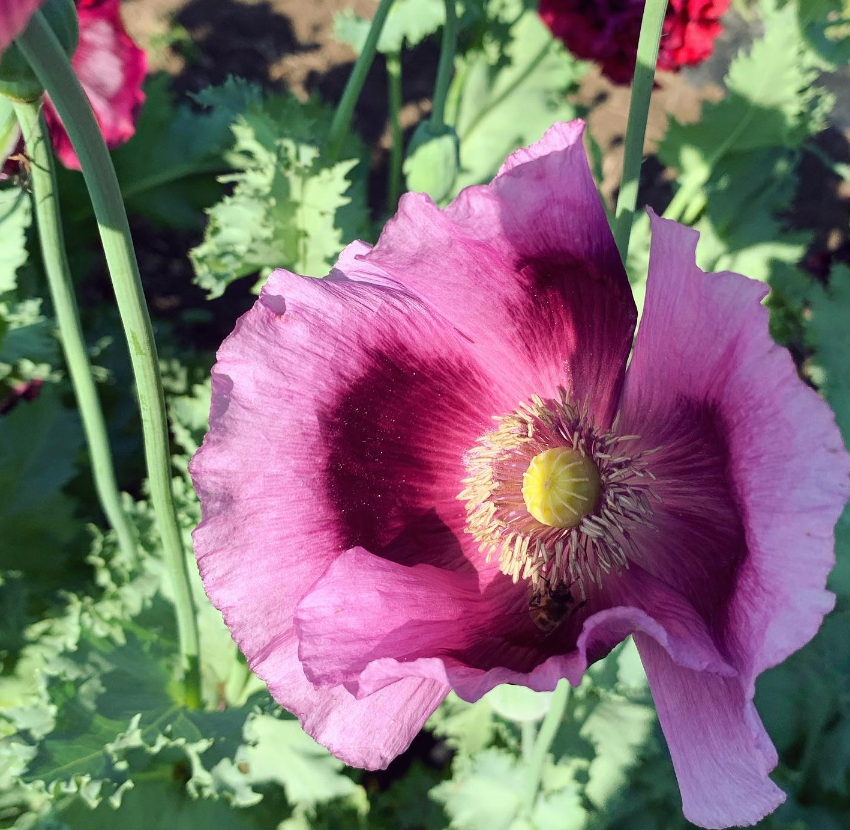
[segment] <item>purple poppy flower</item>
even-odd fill
[[[756,822],[784,799],[768,777],[777,757],[752,703],[756,677],[811,639],[834,602],[824,585],[833,561],[833,527],[848,494],[848,459],[829,408],[797,378],[790,356],[769,340],[763,285],[731,273],[705,274],[695,266],[696,232],[655,217],[644,318],[628,371],[636,308],[581,146],[582,122],[553,126],[540,142],[511,156],[490,185],[468,188],[444,211],[421,194],[407,194],[375,247],[350,244],[329,277],[320,281],[277,271],[217,354],[209,435],[190,466],[204,511],[194,542],[204,584],[254,670],[311,735],[352,766],[383,767],[403,750],[450,689],[471,702],[502,682],[551,691],[562,677],[577,685],[585,668],[633,632],[646,668],[690,820],[709,828]]]

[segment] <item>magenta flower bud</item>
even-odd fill
[[[797,375],[792,359],[769,338],[764,285],[731,273],[705,274],[695,264],[697,232],[655,217],[644,315],[627,371],[636,320],[635,304],[581,145],[582,122],[553,125],[540,142],[510,156],[491,185],[467,188],[443,211],[422,194],[408,193],[374,248],[355,241],[324,280],[277,271],[220,349],[213,373],[210,431],[190,467],[204,512],[193,539],[204,586],[255,671],[311,735],[350,765],[380,769],[401,753],[450,689],[471,702],[503,682],[552,691],[562,677],[577,685],[588,665],[634,633],[673,758],[688,819],[707,828],[755,823],[785,797],[768,777],[777,757],[752,702],[756,677],[810,640],[835,599],[824,587],[834,560],[833,527],[848,496],[849,460],[830,409]]]

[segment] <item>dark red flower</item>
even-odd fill
[[[633,75],[641,21],[646,0],[541,0],[539,7],[540,15],[555,37],[561,39],[576,57],[596,62],[614,83],[629,84]],[[658,68],[676,72],[683,66],[699,64],[710,56],[714,41],[721,31],[720,17],[728,10],[730,0],[670,0],[665,20],[658,58]]]
[[[129,36],[121,19],[120,0],[77,0],[80,28],[80,43],[72,61],[74,69],[87,94],[107,144],[111,148],[121,145],[131,138],[135,131],[135,125],[144,97],[142,86],[147,70],[146,54]],[[63,125],[50,100],[45,98],[45,113],[57,155],[66,167],[78,169],[80,165]]]

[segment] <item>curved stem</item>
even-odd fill
[[[625,264],[628,253],[629,241],[637,199],[640,173],[649,107],[653,87],[660,40],[668,0],[646,0],[641,26],[625,142],[622,180],[616,208],[614,235],[621,258]]]
[[[453,73],[458,31],[455,0],[445,0],[445,6],[446,18],[443,30],[441,49],[430,120],[430,130],[433,135],[441,135],[445,128],[445,115],[446,101]]]
[[[60,43],[41,13],[37,11],[16,42],[51,98],[65,126],[79,160],[94,208],[106,259],[129,349],[136,382],[144,439],[151,498],[167,566],[172,578],[187,705],[200,706],[199,635],[186,558],[174,506],[168,430],[163,392],[153,331],[144,296],[124,205],[110,156],[88,100]]]
[[[372,22],[368,35],[350,76],[333,118],[328,134],[326,146],[326,154],[331,160],[337,157],[348,132],[355,105],[375,56],[378,41],[393,0],[381,0]]]
[[[447,123],[456,129],[463,88],[469,73],[470,62],[467,60],[461,60],[454,74],[446,97],[445,118],[446,123]]]
[[[13,102],[14,109],[23,134],[30,161],[30,176],[40,244],[51,297],[67,366],[79,409],[88,447],[95,488],[103,511],[116,536],[120,550],[125,557],[132,558],[136,552],[134,536],[122,505],[104,418],[93,377],[81,325],[68,262],[60,216],[53,153],[41,108],[41,102],[27,103]]]
[[[525,792],[524,803],[525,808],[529,812],[533,809],[539,789],[546,757],[564,716],[570,695],[571,687],[566,680],[562,679],[552,695],[550,707],[540,727],[531,755]]]
[[[386,54],[386,68],[388,80],[388,94],[389,112],[392,135],[392,140],[389,164],[387,198],[387,212],[391,217],[396,211],[401,190],[403,155],[403,134],[400,121],[400,112],[402,104],[402,81],[400,53],[396,51]]]

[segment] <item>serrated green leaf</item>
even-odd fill
[[[236,762],[244,767],[247,780],[254,784],[275,782],[282,785],[291,804],[309,806],[339,798],[348,798],[356,795],[361,789],[352,779],[341,773],[345,765],[302,731],[297,721],[264,715],[252,718],[245,729],[249,744],[240,750]]]
[[[190,394],[175,396],[169,399],[169,413],[175,441],[180,447],[187,458],[191,457],[199,447],[208,428],[211,399],[211,383],[208,378],[204,383],[193,386]]]
[[[176,649],[177,637],[174,625],[173,590],[169,573],[164,563],[160,536],[151,506],[146,501],[136,502],[126,496],[125,511],[131,519],[139,538],[139,553],[128,558],[118,546],[113,533],[96,534],[89,561],[95,569],[95,578],[103,593],[96,603],[96,622],[99,633],[120,640],[124,635],[124,626],[127,619],[156,632],[158,637],[172,649]],[[200,521],[200,506],[186,472],[187,457],[175,457],[175,464],[183,473],[172,480],[178,519],[181,527],[196,606],[201,640],[201,674],[203,699],[215,707],[242,706],[256,693],[265,689],[264,684],[251,672],[224,624],[221,614],[207,599],[193,558],[191,531]],[[172,422],[177,423],[173,409]]]
[[[837,792],[845,796],[850,792],[850,754],[844,750],[844,737],[848,732],[846,702],[850,697],[850,617],[846,611],[835,611],[826,618],[816,637],[806,647],[763,675],[759,680],[756,699],[757,706],[770,736],[782,755],[798,768],[800,778],[810,777],[823,790]]]
[[[352,172],[359,162],[357,157],[329,163],[319,150],[319,141],[329,125],[330,112],[316,104],[303,105],[291,96],[253,105],[233,125],[235,143],[227,157],[236,172],[221,179],[233,186],[233,192],[209,211],[209,222],[203,243],[191,252],[197,283],[208,290],[210,297],[219,296],[231,281],[258,272],[265,274],[277,266],[305,275],[325,276],[344,245],[358,236],[366,223],[365,192],[359,179],[352,180]]]
[[[793,5],[777,9],[774,0],[766,0],[762,5],[765,34],[736,56],[725,79],[727,94],[721,102],[704,104],[699,122],[684,125],[672,120],[658,153],[661,161],[680,170],[680,187],[665,215],[691,224],[705,210],[700,228],[706,241],[700,247],[709,269],[731,268],[761,279],[769,279],[771,258],[790,263],[790,250],[768,250],[776,244],[782,224],[775,217],[787,209],[793,196],[796,170],[803,142],[821,130],[835,99],[816,85],[818,63],[802,36]],[[768,248],[738,261],[745,248],[761,244]],[[804,246],[810,235],[797,235]],[[729,254],[727,263],[717,264],[724,254]]]
[[[836,559],[836,564],[829,577],[828,588],[845,597],[850,597],[850,506],[846,506],[835,527]]]
[[[151,769],[151,779],[143,779],[122,794],[119,810],[108,800],[103,800],[93,809],[81,798],[65,799],[41,820],[46,823],[38,825],[39,830],[58,830],[68,828],[84,828],[88,830],[114,830],[118,825],[124,830],[150,830],[155,827],[170,830],[197,830],[201,828],[214,828],[218,830],[255,830],[259,828],[274,829],[274,823],[257,823],[252,812],[232,809],[227,802],[208,798],[198,798],[187,792],[178,776],[169,778],[171,768]]]
[[[628,772],[638,763],[641,749],[649,737],[656,718],[654,707],[646,703],[634,702],[623,697],[605,694],[592,709],[581,726],[580,735],[593,746],[595,753],[588,770],[589,777],[584,791],[587,798],[596,806],[602,806],[628,782]]]
[[[152,770],[164,767],[165,776],[177,775],[185,767],[188,791],[198,797],[226,793],[243,805],[258,801],[246,778],[232,762],[244,742],[243,727],[253,712],[253,705],[207,712],[184,708],[173,688],[173,651],[153,631],[142,636],[127,627],[120,642],[95,634],[89,622],[85,622],[74,651],[42,667],[47,676],[44,693],[54,715],[54,724],[43,739],[32,744],[33,754],[23,780],[40,783],[55,795],[87,786],[91,807],[107,796],[116,806],[137,778],[151,777]],[[19,713],[14,722],[21,733],[15,742],[26,743],[26,725]]]
[[[463,701],[451,692],[427,722],[426,727],[443,739],[463,756],[469,756],[478,753],[491,743],[497,731],[497,726],[492,707],[483,700],[473,704]]]
[[[813,285],[810,296],[811,314],[807,327],[808,344],[816,350],[812,362],[820,371],[820,388],[833,409],[840,429],[846,440],[850,437],[850,328],[847,323],[850,312],[850,268],[840,264],[832,270],[828,287]]]
[[[41,314],[41,300],[33,298],[19,302],[0,303],[0,319],[4,320],[7,327],[0,343],[0,362],[11,364],[27,361],[45,364],[52,364],[58,361],[58,345],[53,324]]]
[[[406,46],[413,47],[442,27],[445,21],[445,0],[396,0],[391,7],[377,44],[378,51],[385,53],[397,52]],[[361,52],[371,25],[371,21],[361,18],[350,9],[344,9],[335,15],[334,30],[336,38],[351,45],[357,53]]]
[[[403,166],[407,187],[410,191],[427,193],[437,204],[443,202],[451,192],[458,171],[459,149],[458,137],[453,129],[449,128],[440,135],[433,135],[430,122],[426,120],[419,124],[409,144]]]
[[[450,97],[458,101],[451,119],[460,138],[460,170],[453,189],[455,194],[466,186],[490,181],[510,152],[537,141],[554,121],[573,119],[577,112],[566,96],[584,70],[552,36],[535,11],[529,11],[512,20],[506,39],[494,28],[480,48],[472,50],[459,60]],[[507,11],[502,10],[499,19],[492,22],[504,24]]]
[[[75,472],[77,454],[82,445],[83,435],[77,414],[63,407],[54,389],[44,388],[37,400],[21,403],[0,419],[0,569],[21,571],[44,592],[62,583],[64,569],[74,552],[74,543],[81,535],[81,528],[74,518],[75,502],[62,491]]]
[[[539,830],[580,830],[586,826],[588,814],[583,804],[580,791],[574,787],[569,787],[550,793],[542,793],[536,802],[531,821],[533,827]]]
[[[138,731],[140,713],[144,712],[144,726],[152,738],[159,733],[159,727],[179,711],[179,707],[166,690],[171,674],[167,667],[153,657],[149,648],[132,635],[124,644],[110,643],[84,632],[78,646],[73,665],[48,681],[47,694],[56,711],[56,724],[48,736],[37,745],[37,753],[28,767],[27,780],[39,779],[49,785],[87,776],[99,780],[115,775],[116,787],[124,779],[109,752],[109,745],[120,741],[126,730]]]
[[[803,139],[819,131],[823,124],[824,94],[812,86],[817,73],[802,43],[794,10],[791,6],[777,11],[766,4],[765,35],[754,42],[750,50],[742,52],[733,60],[725,80],[727,95],[720,103],[704,105],[700,119],[697,123],[686,125],[673,121],[658,151],[660,159],[666,164],[688,170],[691,176],[709,175],[714,164],[725,155],[765,148],[799,146]],[[702,167],[695,164],[694,151],[703,162]]]
[[[334,37],[338,40],[351,46],[357,54],[361,53],[371,27],[371,21],[358,15],[349,7],[335,13],[334,20]]]
[[[473,757],[451,781],[444,782],[431,791],[431,797],[443,804],[450,818],[450,825],[457,830],[508,830],[513,827],[522,807],[524,788],[524,770],[519,769],[517,760],[509,753],[494,749],[486,749]]]
[[[850,311],[850,267],[839,265],[831,271],[828,287],[812,283],[806,295],[811,309],[805,325],[806,344],[815,351],[807,367],[808,374],[814,378],[835,414],[837,422],[846,443],[850,440],[850,333],[847,322]],[[847,507],[836,527],[836,566],[830,577],[830,588],[850,597],[850,507]]]
[[[796,0],[790,4],[795,7],[800,27],[812,48],[828,67],[843,68],[850,60],[850,6],[843,0]]]
[[[170,90],[170,77],[156,74],[145,83],[146,101],[133,138],[111,153],[128,210],[167,224],[193,228],[197,227],[199,210],[208,204],[207,196],[215,197],[221,192],[219,187],[210,188],[211,174],[227,169],[223,156],[232,142],[231,124],[259,95],[257,88],[241,80],[230,79],[221,86],[214,101],[208,100],[204,92],[197,94],[196,101],[203,109],[187,104],[175,105]]]
[[[380,37],[378,45],[379,50],[386,53],[399,51],[406,46],[413,47],[442,27],[445,21],[445,0],[396,0],[389,13]]]

